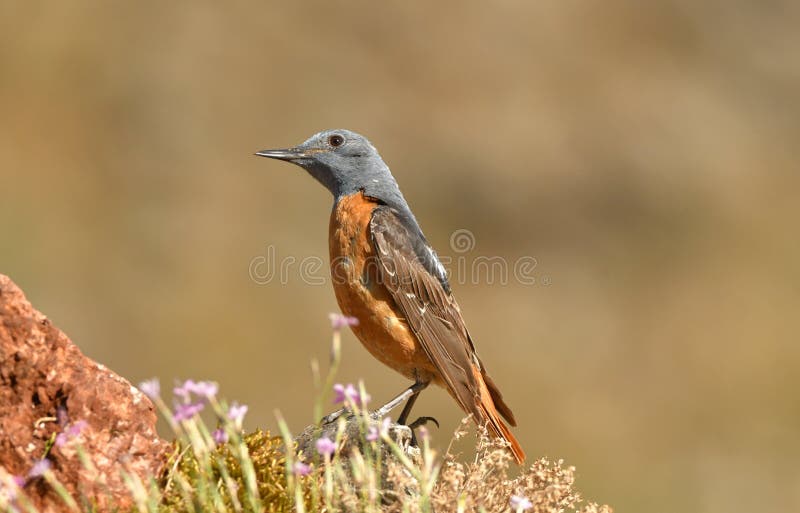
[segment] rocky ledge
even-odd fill
[[[0,473],[11,474],[21,484],[41,512],[64,510],[64,503],[40,475],[43,469],[49,469],[73,497],[87,497],[99,511],[129,508],[131,499],[120,470],[143,478],[159,473],[172,446],[157,435],[155,410],[151,401],[129,382],[104,366],[84,356],[70,339],[29,303],[20,289],[6,276],[0,274]],[[77,451],[81,448],[89,459],[82,463]]]

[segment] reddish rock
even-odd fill
[[[44,456],[49,442],[61,432],[63,437],[75,436],[68,443],[53,445],[46,456],[55,475],[75,497],[86,496],[101,512],[131,506],[130,495],[123,481],[121,470],[144,478],[160,471],[171,445],[156,434],[156,415],[151,401],[123,378],[83,355],[73,343],[42,314],[32,307],[22,292],[8,277],[0,275],[0,475],[5,471],[17,476],[27,476],[35,462]],[[43,480],[27,479],[25,491],[42,511],[63,511],[65,505]],[[77,453],[77,443],[86,451],[96,470],[92,472],[80,463]]]

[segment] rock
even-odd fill
[[[337,453],[348,455],[356,448],[363,454],[364,450],[365,436],[363,430],[363,419],[350,413],[346,413],[339,418],[322,423],[321,426],[313,425],[307,426],[294,440],[297,445],[297,452],[303,454],[304,461],[313,461],[316,456],[316,441],[321,438],[326,437],[332,440],[336,440],[340,422],[344,422],[340,444],[337,448]],[[370,418],[368,425],[377,430],[386,429],[389,436],[412,461],[421,462],[421,457],[419,448],[412,444],[412,432],[409,427],[392,422],[387,426],[382,426],[381,418]],[[387,454],[391,454],[388,448],[385,448]]]
[[[29,475],[34,464],[45,456],[54,475],[79,502],[83,496],[96,505],[98,511],[124,510],[133,504],[121,471],[146,479],[161,470],[172,446],[157,435],[155,409],[149,399],[122,377],[83,355],[73,343],[42,314],[32,307],[22,292],[8,277],[0,275],[0,470],[25,479],[25,492],[42,512],[66,510],[64,503],[44,480]],[[77,453],[79,446],[83,448],[95,468],[90,470],[81,464]]]
[[[413,442],[413,431],[407,426],[392,422],[384,426],[380,417],[370,413],[366,427],[364,418],[348,412],[333,420],[325,420],[319,425],[310,425],[294,438],[298,454],[302,455],[302,461],[320,463],[320,458],[316,449],[316,441],[324,437],[333,440],[337,440],[337,433],[341,430],[340,443],[334,456],[349,458],[354,451],[365,454],[367,441],[364,433],[370,428],[378,431],[384,429],[390,438],[404,455],[417,467],[422,466],[423,462],[421,451]],[[380,491],[382,503],[386,505],[401,501],[414,501],[419,495],[418,486],[395,453],[380,439],[381,462]],[[348,475],[350,487],[359,488],[350,472],[349,466],[345,464],[344,469]],[[399,480],[391,478],[392,473],[404,473],[407,479]]]

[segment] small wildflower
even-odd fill
[[[189,402],[191,399],[191,390],[194,388],[195,384],[194,380],[189,379],[173,388],[173,394],[178,397],[182,398],[185,402]]]
[[[417,428],[418,438],[421,440],[427,440],[429,436],[429,432],[425,426],[419,426],[418,430]]]
[[[294,463],[293,472],[296,476],[305,476],[309,475],[311,471],[311,467],[303,462],[298,461]]]
[[[58,447],[62,447],[72,440],[80,435],[81,433],[88,425],[87,421],[83,420],[79,420],[60,433],[56,436],[55,445]]]
[[[153,378],[153,379],[141,382],[139,386],[140,391],[146,395],[151,399],[156,400],[160,395],[160,383],[157,378]]]
[[[359,324],[359,320],[354,317],[345,316],[337,313],[330,313],[329,318],[331,322],[332,328],[337,331],[345,327],[354,326]]]
[[[213,382],[207,381],[202,381],[195,383],[191,391],[198,396],[202,397],[209,400],[213,398],[218,394],[219,388],[218,384]]]
[[[380,426],[373,424],[369,426],[367,435],[366,437],[367,441],[372,442],[377,441],[381,436],[386,436],[391,425],[391,418],[387,416],[381,420]]]
[[[333,390],[335,395],[334,400],[335,403],[342,403],[349,399],[354,393],[355,395],[355,390],[351,383],[346,386],[338,383],[333,385]]]
[[[366,440],[370,442],[374,442],[378,440],[380,437],[380,432],[377,426],[373,425],[369,425],[368,432],[366,436]]]
[[[248,405],[240,405],[234,402],[230,407],[227,415],[229,419],[233,421],[237,428],[241,430],[243,419],[248,410]]]
[[[204,409],[204,405],[201,401],[197,403],[191,403],[178,405],[174,413],[174,420],[177,422],[188,420],[192,418],[198,414]]]
[[[190,402],[192,393],[193,394],[204,399],[209,400],[216,396],[219,389],[218,384],[210,381],[202,381],[196,382],[190,379],[176,386],[173,390],[174,395],[182,398],[184,402]]]
[[[225,430],[221,428],[217,428],[212,434],[213,439],[217,445],[222,445],[228,442],[228,435]]]
[[[26,480],[23,476],[15,475],[12,478],[12,480],[17,487],[22,487],[26,484]]]
[[[327,456],[331,456],[335,452],[336,448],[336,443],[327,437],[322,437],[316,441],[316,447],[317,451],[320,455]]]
[[[61,432],[56,436],[54,444],[55,446],[60,448],[64,446],[68,443],[69,439],[66,433],[65,432]]]
[[[88,421],[81,419],[74,423],[73,425],[69,427],[68,432],[70,436],[74,437],[79,435],[82,431],[88,427]]]
[[[30,470],[28,474],[28,478],[34,478],[43,476],[46,472],[50,470],[52,464],[48,459],[44,458],[36,461]]]
[[[356,405],[362,407],[366,405],[371,398],[367,393],[362,396],[357,388],[352,384],[343,385],[338,383],[333,385],[334,399],[334,404],[344,403],[345,406],[349,406]]]
[[[345,402],[347,395],[345,386],[339,383],[333,385],[334,398],[333,401],[336,405],[337,404]],[[348,385],[351,386],[353,385]]]
[[[532,508],[533,506],[530,500],[523,496],[516,495],[512,495],[510,499],[509,503],[512,509],[516,512],[524,511]]]

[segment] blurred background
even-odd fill
[[[784,511],[800,509],[800,344],[800,238],[798,234],[800,172],[800,3],[788,1],[547,1],[491,3],[331,2],[4,2],[0,8],[0,268],[86,353],[136,383],[157,375],[167,389],[176,378],[216,379],[224,396],[250,405],[246,428],[275,428],[274,409],[281,409],[295,431],[312,421],[311,358],[326,361],[330,342],[329,313],[338,309],[329,283],[307,284],[296,267],[266,283],[251,276],[251,263],[326,258],[330,194],[294,166],[252,156],[259,149],[294,145],[320,129],[346,127],[367,134],[389,163],[431,242],[444,258],[535,258],[534,284],[461,280],[453,285],[482,358],[517,414],[517,433],[530,457],[562,458],[578,468],[579,487],[587,497],[614,505],[618,511]],[[387,399],[408,383],[374,361],[348,332],[339,381],[364,379],[376,402]],[[415,411],[441,420],[435,443],[444,447],[462,415],[444,391],[425,392]],[[458,229],[473,233],[474,249],[459,253],[449,242]]]

